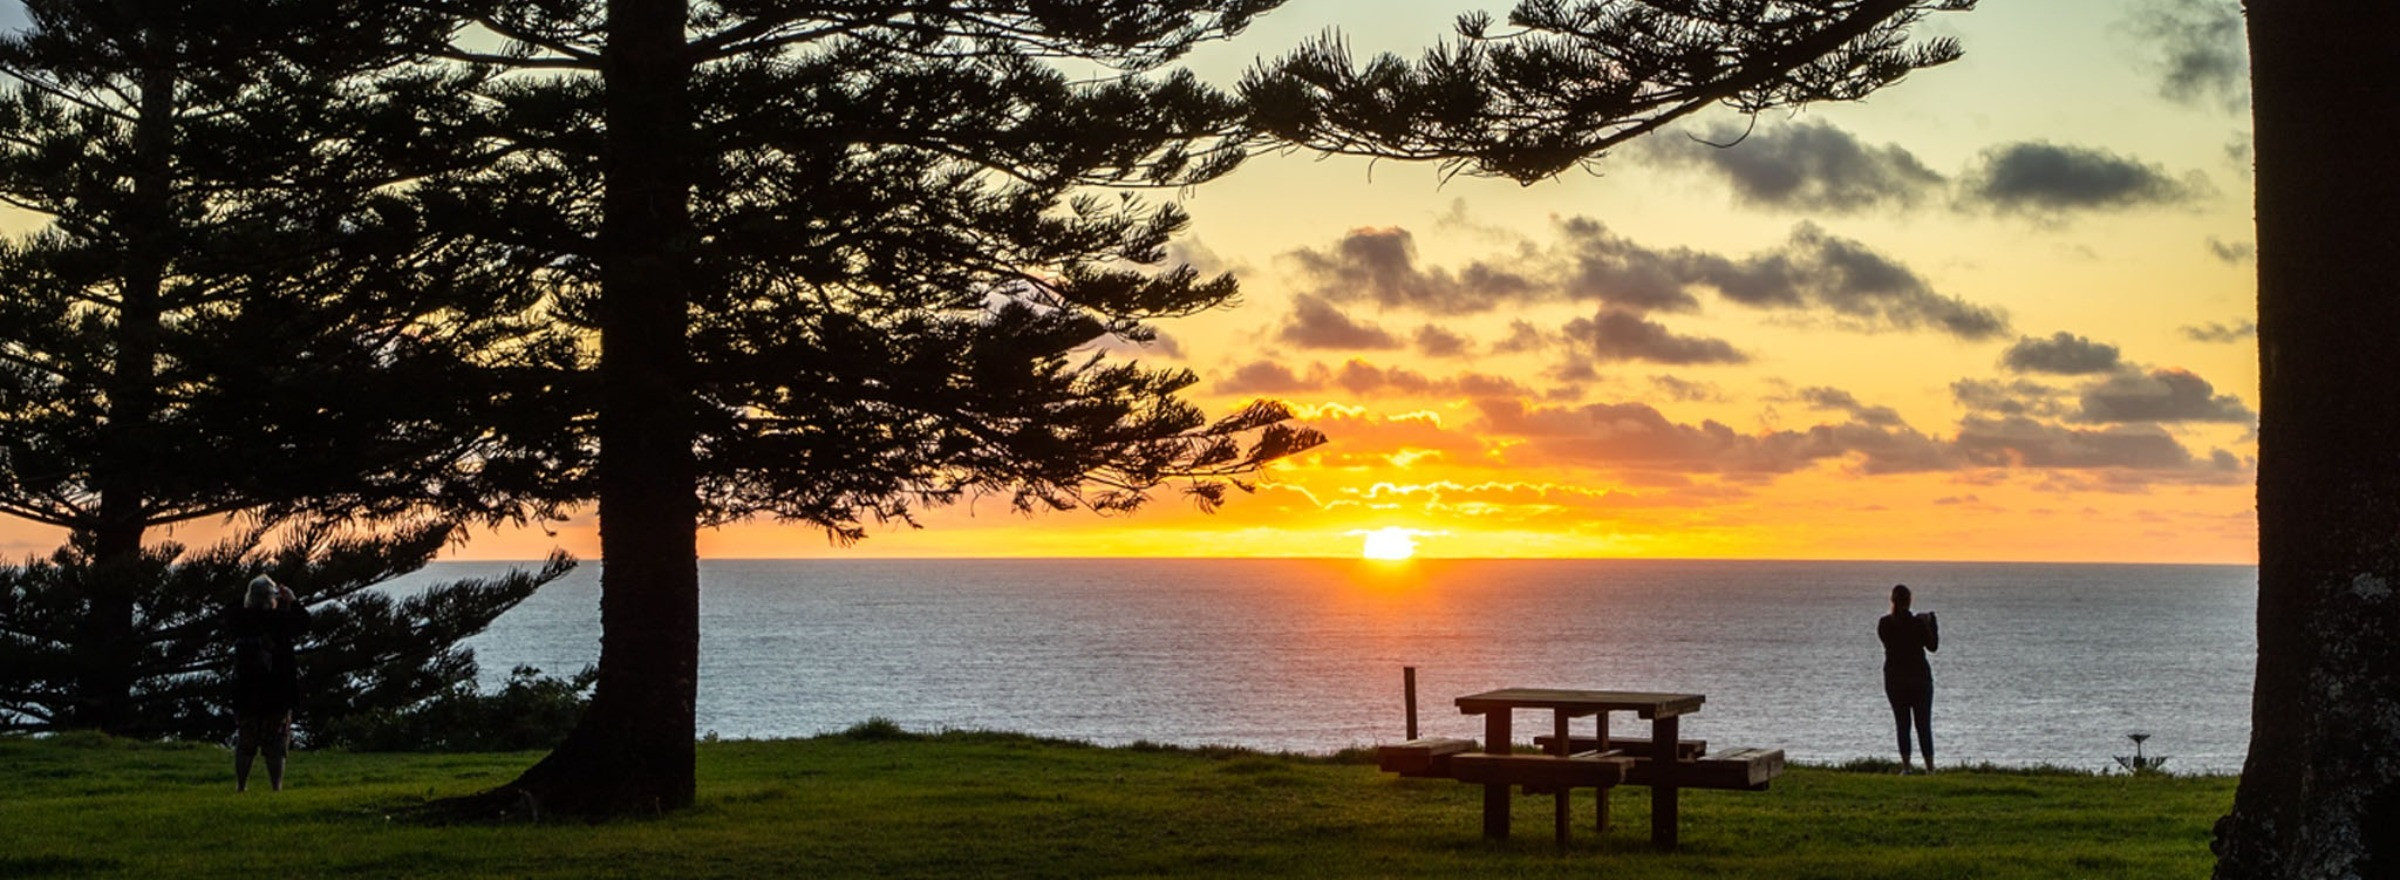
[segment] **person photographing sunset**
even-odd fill
[[[1893,712],[1903,773],[1909,772],[1911,764],[1911,724],[1922,747],[1925,769],[1929,774],[1934,768],[1934,750],[1930,716],[1934,687],[1927,652],[1939,651],[1938,621],[1933,613],[1911,614],[1912,594],[1906,585],[1894,585],[1891,594],[1892,612],[1878,620],[1877,634],[1885,649],[1884,687]]]
[[[236,791],[246,791],[254,756],[264,752],[271,788],[283,790],[285,759],[290,740],[293,710],[297,704],[299,691],[295,646],[309,625],[309,614],[290,588],[260,574],[247,585],[242,606],[231,611],[226,627],[233,642],[232,702],[236,718]]]

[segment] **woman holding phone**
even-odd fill
[[[1939,650],[1938,625],[1934,613],[1911,614],[1912,592],[1904,585],[1896,585],[1891,592],[1892,612],[1879,620],[1876,631],[1885,650],[1884,681],[1886,694],[1893,711],[1903,774],[1911,771],[1911,728],[1922,747],[1925,772],[1934,771],[1934,748],[1929,715],[1933,698],[1933,680],[1927,653]]]

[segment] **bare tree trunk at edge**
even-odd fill
[[[2400,5],[2323,0],[2248,0],[2253,72],[2261,375],[2259,648],[2250,749],[2232,812],[2218,826],[2218,878],[2400,877],[2400,594],[2400,374],[2400,279],[2390,262],[2400,239],[2400,171],[2394,168],[2394,142],[2400,139],[2400,68],[2391,64],[2391,47],[2400,41]]]

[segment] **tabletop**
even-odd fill
[[[1705,699],[1704,695],[1622,691],[1527,688],[1505,688],[1456,698],[1456,703],[1462,714],[1479,714],[1523,708],[1560,710],[1573,714],[1613,711],[1634,711],[1643,719],[1669,718],[1698,711]]]

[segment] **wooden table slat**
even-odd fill
[[[1643,719],[1670,718],[1698,711],[1705,700],[1704,695],[1647,692],[1528,688],[1505,688],[1456,698],[1455,702],[1463,714],[1480,714],[1518,709],[1546,709],[1578,716],[1611,711],[1634,711]]]

